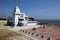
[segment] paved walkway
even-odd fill
[[[28,34],[23,32],[17,32],[20,33],[28,37],[33,39],[34,40],[46,40],[46,38],[43,38],[39,37],[41,36],[37,37],[33,35]]]
[[[18,31],[21,29],[28,29],[40,27],[42,25],[34,25],[30,26],[19,26],[11,28],[10,27],[9,25],[8,28],[8,29]]]
[[[28,26],[20,27],[8,28],[7,29],[14,31],[21,34],[33,39],[34,40],[43,40],[43,39],[38,37],[34,37],[33,35],[30,35],[26,33],[18,31],[21,29],[25,29],[36,28],[42,26],[40,25],[36,25],[34,26]],[[44,39],[44,40],[45,40],[46,39]]]
[[[33,39],[33,40],[37,40],[37,39],[25,34],[24,33],[13,30],[12,31],[16,32],[25,36]],[[10,28],[9,30],[11,30]]]
[[[34,40],[39,40],[37,38],[33,37],[32,36],[22,32],[17,32],[28,37],[33,39]]]

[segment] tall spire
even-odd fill
[[[16,14],[20,14],[20,10],[18,6],[16,6],[14,10],[15,15]]]
[[[19,9],[17,5],[16,8],[17,9]]]

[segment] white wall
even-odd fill
[[[28,23],[30,24],[26,24],[29,25],[37,25],[37,23]]]
[[[14,26],[17,26],[18,22],[18,17],[20,16],[16,15],[15,16],[15,21],[14,19],[15,23],[14,21]]]

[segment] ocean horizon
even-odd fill
[[[60,20],[42,20],[38,19],[34,21],[45,23],[43,24],[45,25],[55,25],[60,26]]]

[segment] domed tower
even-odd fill
[[[18,23],[23,23],[21,22],[26,20],[25,17],[26,16],[23,12],[22,14],[20,10],[17,5],[16,8],[14,10],[12,20],[15,27],[16,25],[17,27]],[[25,22],[24,21],[24,23],[25,23]]]
[[[16,6],[13,13],[12,19],[14,26],[17,26],[18,22],[18,18],[21,13],[19,8],[17,7],[19,6]]]
[[[20,14],[20,10],[17,5],[16,8],[15,7],[13,14],[13,18],[12,16],[14,26],[17,26],[18,22],[18,18]]]

